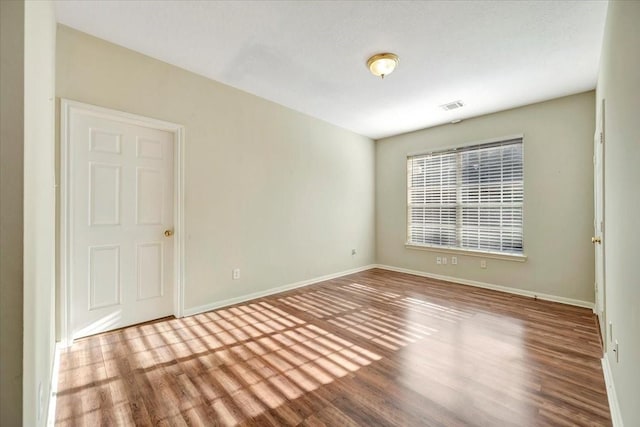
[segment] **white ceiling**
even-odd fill
[[[58,22],[259,96],[375,139],[562,96],[595,88],[607,3],[603,1],[281,1],[69,1],[57,0],[56,6]],[[399,54],[400,62],[395,72],[382,80],[371,75],[366,68],[366,59],[373,54],[387,51]],[[461,99],[466,105],[457,111],[444,112],[439,105]]]

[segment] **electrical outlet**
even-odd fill
[[[441,263],[442,265],[442,258],[440,257],[436,257],[436,264],[440,265]]]
[[[238,268],[234,268],[232,272],[232,279],[235,280],[239,279],[240,277],[240,269]]]
[[[356,249],[352,249],[351,254],[352,256],[356,255],[357,252]]]
[[[448,257],[443,257],[442,262],[442,264],[446,265],[448,263],[447,258]]]
[[[452,256],[451,259],[451,263],[452,265],[456,265],[458,264],[458,260],[456,256]]]
[[[619,363],[619,345],[617,340],[616,340],[612,350],[615,354],[615,359],[616,363]]]
[[[487,264],[486,260],[481,260],[480,263],[480,268],[485,269],[487,268]]]

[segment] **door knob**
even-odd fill
[[[602,243],[601,242],[601,238],[599,237],[592,237],[591,241],[592,241],[593,244],[599,243],[598,244]]]
[[[166,237],[171,237],[173,234],[173,230],[166,230],[165,229],[164,234]]]

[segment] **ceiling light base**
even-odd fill
[[[369,58],[367,62],[367,66],[373,75],[381,77],[383,79],[387,75],[393,72],[398,64],[399,60],[398,56],[392,53],[380,53],[373,56]]]

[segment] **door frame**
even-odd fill
[[[63,346],[70,346],[73,342],[71,323],[71,313],[72,271],[71,267],[73,236],[73,219],[71,205],[71,183],[73,179],[73,170],[70,159],[70,121],[73,114],[77,112],[87,115],[169,132],[174,135],[173,147],[174,151],[173,177],[174,181],[174,240],[173,244],[174,254],[174,286],[173,299],[174,315],[179,318],[184,316],[185,250],[184,220],[185,216],[184,139],[185,127],[178,124],[61,98],[60,103],[60,198],[59,263],[60,273],[59,277],[60,289],[58,306],[59,312],[60,339]]]
[[[599,236],[601,239],[600,248],[601,254],[599,267],[598,264],[597,248],[594,247],[596,268],[595,270],[596,276],[595,284],[600,287],[595,289],[595,298],[594,311],[598,319],[598,324],[602,341],[602,345],[603,353],[607,353],[608,343],[611,338],[608,329],[606,307],[606,264],[605,259],[606,255],[605,250],[606,240],[605,236],[606,232],[605,221],[605,162],[606,140],[606,106],[605,99],[601,99],[600,108],[596,115],[596,133],[594,136],[594,236],[598,236],[598,226],[597,221],[598,213],[597,192],[600,191],[600,215],[601,223]],[[595,167],[600,167],[601,187],[598,188],[597,176],[598,172]],[[595,162],[598,155],[596,146],[599,146],[600,162]],[[598,281],[598,268],[600,269],[601,282]]]

